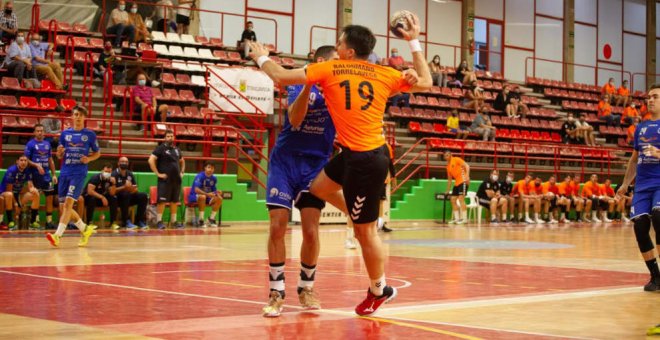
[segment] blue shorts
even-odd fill
[[[297,202],[302,192],[308,192],[312,181],[321,171],[328,162],[326,158],[297,155],[284,152],[273,152],[270,159],[267,182],[267,193],[266,204],[269,206],[280,207],[291,209],[294,202]]]
[[[61,175],[58,182],[58,194],[60,202],[64,203],[66,197],[69,197],[75,200],[79,198],[85,185],[86,175],[75,174],[73,175]]]
[[[189,193],[188,199],[189,203],[194,204],[192,203],[197,203],[197,194],[191,190],[190,195]],[[206,203],[207,205],[211,203],[212,197],[211,197],[207,195],[206,198]]]
[[[44,176],[38,174],[33,177],[33,183],[36,189],[37,189],[47,194],[55,194],[55,190],[52,179],[51,175],[47,172]]]
[[[631,215],[631,219],[644,215],[650,215],[652,211],[656,209],[660,209],[660,189],[656,187],[645,190],[637,191],[636,188],[633,197],[630,215]]]

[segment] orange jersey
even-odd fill
[[[630,94],[629,88],[619,87],[617,91],[617,94],[621,96],[629,96]]]
[[[603,195],[610,197],[614,197],[615,196],[614,189],[610,186],[604,185],[606,184],[601,184],[600,187],[600,194]]]
[[[626,141],[629,142],[633,141],[636,128],[636,125],[630,125],[627,129],[627,134]]]
[[[518,188],[518,193],[521,195],[534,195],[536,194],[536,190],[534,181],[530,181],[529,183],[525,183],[525,182],[524,178],[523,180],[519,180],[516,185]]]
[[[570,195],[577,196],[579,192],[580,188],[580,187],[579,183],[575,182],[576,181],[571,181],[569,185],[569,186],[571,190]]]
[[[598,105],[598,116],[600,117],[607,116],[611,114],[611,105],[608,103],[601,100]]]
[[[551,192],[556,195],[559,195],[559,188],[556,184],[552,184],[548,181],[549,182],[544,182],[542,185],[542,193],[545,194]]]
[[[337,138],[340,144],[354,151],[367,151],[375,149],[385,144],[385,138],[383,132],[383,117],[386,104],[389,97],[395,93],[408,91],[411,86],[403,79],[401,72],[389,67],[371,64],[367,61],[351,60],[334,60],[325,62],[308,65],[306,72],[308,84],[319,84],[323,90],[324,97],[337,132]]]
[[[562,182],[557,185],[557,189],[559,194],[565,196],[571,196],[572,192],[571,185],[570,187],[570,183]]]
[[[452,157],[447,166],[448,177],[451,176],[455,181],[456,186],[461,184],[467,181],[466,174],[464,171],[463,167],[465,163],[463,159],[453,156]]]
[[[639,114],[639,112],[634,108],[630,106],[629,106],[625,108],[624,108],[623,112],[622,117],[637,117]]]
[[[616,90],[614,86],[609,84],[610,83],[606,83],[603,87],[602,89],[602,93],[605,94],[615,94],[616,92]]]
[[[589,181],[584,184],[582,190],[582,197],[600,196],[600,186],[597,184],[592,183],[594,182]]]

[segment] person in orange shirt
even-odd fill
[[[560,212],[559,223],[570,223],[570,219],[566,218],[567,213],[570,213],[572,198],[571,196],[572,192],[570,184],[571,180],[571,175],[567,174],[562,182],[557,185],[557,190],[558,202],[564,202],[560,207]]]
[[[618,88],[615,97],[614,95],[614,99],[616,99],[616,106],[620,106],[624,107],[628,105],[630,103],[632,103],[632,96],[630,95],[630,91],[628,88],[628,81],[623,79],[621,87]]]
[[[532,174],[527,174],[523,179],[517,182],[518,193],[520,196],[521,204],[524,208],[525,217],[524,221],[529,224],[538,223],[536,224],[541,224],[542,222],[539,217],[541,200],[539,195],[537,195],[535,181],[531,180],[534,178]],[[530,205],[533,205],[534,213],[534,219],[532,220],[529,215]],[[522,217],[519,213],[519,220],[522,221]]]
[[[584,183],[582,189],[582,195],[586,200],[585,215],[591,213],[591,222],[598,223],[603,222],[598,218],[598,214],[601,207],[601,199],[600,201],[601,193],[601,188],[598,182],[598,177],[596,174],[592,174],[588,182]]]
[[[573,176],[567,175],[567,176],[572,178],[569,183],[571,203],[575,206],[576,211],[575,222],[583,221],[581,222],[587,222],[584,215],[584,209],[586,205],[586,200],[579,195],[580,189],[580,176],[577,172]]]
[[[465,223],[465,219],[463,217],[466,212],[465,199],[470,178],[470,167],[465,161],[458,157],[452,155],[451,151],[444,151],[444,158],[447,163],[447,175],[448,179],[446,192],[449,193],[452,186],[452,180],[455,181],[451,194],[450,203],[451,201],[453,215],[453,219],[448,222],[451,223],[461,224]]]
[[[611,179],[606,179],[603,184],[600,185],[600,195],[599,199],[601,206],[601,220],[606,223],[612,222],[608,215],[613,213],[616,206],[618,206],[619,198],[616,197],[614,190],[611,185]]]
[[[646,102],[643,102],[640,108],[640,116],[642,117],[642,121],[646,121],[651,119],[651,114],[648,110]]]
[[[312,195],[332,204],[348,215],[354,223],[355,235],[361,246],[363,259],[370,281],[367,297],[354,309],[357,315],[364,316],[373,314],[382,304],[396,298],[397,289],[387,285],[384,272],[384,252],[376,227],[380,204],[380,195],[388,173],[390,158],[383,133],[383,117],[388,98],[400,92],[426,92],[432,87],[432,78],[419,41],[420,27],[419,18],[410,12],[405,18],[408,24],[398,30],[411,48],[414,68],[419,77],[416,83],[412,84],[398,71],[392,68],[368,63],[368,58],[376,44],[376,37],[367,27],[356,25],[344,26],[335,48],[340,59],[317,63],[296,69],[285,69],[270,59],[268,49],[262,44],[252,41],[247,42],[251,51],[249,55],[270,78],[281,85],[316,84],[321,88],[341,146],[342,151],[332,158],[312,182],[309,190]],[[264,309],[269,308],[279,315],[283,307],[283,297],[276,291],[271,293],[269,303]]]
[[[559,186],[557,185],[555,176],[551,175],[548,180],[542,184],[542,191],[543,199],[542,197],[543,210],[548,217],[548,222],[552,224],[558,223],[558,221],[554,219],[554,215],[556,211],[558,206],[561,207],[562,215],[559,219],[561,220],[565,211],[566,211],[567,206],[570,210],[570,200],[564,197],[560,196]]]
[[[627,129],[626,142],[631,146],[633,146],[634,142],[634,138],[636,129],[641,120],[639,116],[635,117],[634,118],[632,124]]]
[[[609,78],[608,83],[605,84],[602,88],[601,92],[603,95],[607,94],[611,96],[616,94],[616,89],[614,83],[614,78]]]
[[[610,98],[611,98],[609,94],[605,94],[601,100],[598,105],[598,116],[599,120],[605,121],[607,125],[612,126],[618,126],[620,123],[621,115],[616,114],[612,113],[612,110],[610,102]]]
[[[630,124],[632,124],[633,120],[635,117],[639,117],[639,113],[635,107],[634,103],[631,102],[627,104],[627,105],[624,109],[622,114],[621,123]]]

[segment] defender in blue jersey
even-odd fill
[[[68,222],[72,222],[80,229],[81,237],[78,246],[86,246],[90,237],[95,231],[96,225],[86,225],[75,210],[73,210],[73,203],[78,200],[84,187],[88,170],[88,163],[96,160],[101,156],[95,133],[84,127],[87,111],[84,107],[76,106],[72,110],[73,127],[62,132],[60,136],[56,155],[62,162],[58,184],[58,194],[62,211],[57,230],[54,234],[47,233],[46,237],[54,247],[59,246],[60,239],[66,229]]]
[[[28,162],[29,166],[35,168],[38,172],[34,175],[33,182],[35,187],[46,196],[46,229],[56,229],[52,223],[53,203],[54,198],[57,194],[54,186],[57,185],[57,179],[55,165],[52,156],[52,150],[50,142],[44,140],[44,126],[41,124],[36,124],[34,128],[34,138],[29,141],[25,147],[24,153],[28,158]]]
[[[660,272],[654,252],[654,245],[649,233],[652,224],[656,235],[656,246],[660,250],[660,152],[657,148],[660,148],[660,84],[655,84],[650,87],[648,95],[648,111],[652,115],[651,120],[642,122],[636,128],[634,138],[634,151],[628,163],[624,180],[618,191],[618,195],[625,195],[631,182],[635,179],[635,185],[632,205],[630,215],[634,223],[634,230],[638,245],[651,276],[650,280],[644,287],[644,291],[660,291]]]
[[[39,207],[39,193],[34,187],[32,182],[36,172],[34,168],[28,167],[28,158],[22,154],[16,162],[16,164],[8,168],[0,184],[0,229],[8,229],[13,230],[17,227],[14,221],[14,204],[20,208],[25,207],[30,201],[31,228],[37,228],[39,225],[35,222]],[[4,224],[3,216],[6,212],[8,223]]]
[[[294,204],[300,210],[303,236],[300,258],[301,268],[298,290],[299,300],[305,309],[317,309],[321,307],[313,291],[313,286],[319,250],[318,229],[321,211],[326,203],[310,194],[309,187],[312,181],[327,163],[332,152],[335,135],[335,130],[322,94],[316,86],[299,86],[287,86],[289,108],[282,130],[271,153],[267,181],[267,196],[266,203],[269,210],[270,230],[268,249],[270,268],[269,278],[270,286],[270,301],[263,309],[263,315],[267,317],[278,317],[281,313],[285,296],[284,275],[284,265],[286,258],[285,238],[290,212]],[[334,46],[322,46],[317,49],[314,56],[316,63],[339,58]]]
[[[211,163],[207,163],[204,168],[204,171],[197,174],[193,182],[188,198],[189,203],[197,203],[199,210],[198,226],[203,227],[208,226],[213,228],[217,227],[216,216],[221,208],[222,202],[222,192],[217,189],[217,179],[214,174],[215,166]],[[204,222],[204,213],[207,205],[211,206],[212,210],[206,225]]]

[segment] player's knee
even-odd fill
[[[660,244],[660,208],[656,208],[652,210],[651,218],[652,220],[652,224],[655,231],[656,237],[656,244]]]
[[[653,243],[649,234],[651,226],[651,220],[648,215],[643,215],[636,218],[634,222],[634,229],[635,235],[640,251],[643,253],[647,252],[653,249],[654,247]]]

